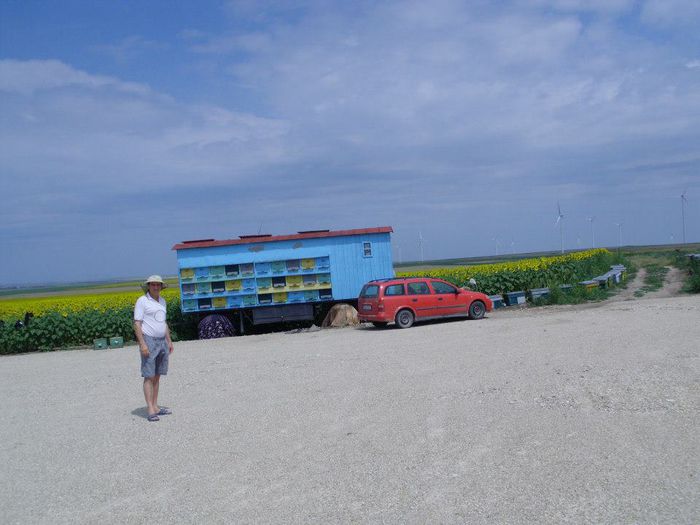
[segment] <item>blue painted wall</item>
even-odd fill
[[[223,246],[181,249],[177,250],[178,265],[180,269],[212,266],[276,261],[280,260],[314,258],[328,256],[330,261],[332,287],[334,300],[356,299],[364,283],[373,279],[394,277],[390,233],[370,233],[366,234],[295,240],[287,240]],[[371,242],[372,254],[369,258],[364,255],[364,242]]]

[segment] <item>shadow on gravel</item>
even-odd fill
[[[131,414],[137,416],[147,419],[148,415],[148,412],[147,407],[144,406],[133,410],[132,409]]]
[[[444,324],[464,322],[464,321],[474,321],[465,317],[452,317],[450,318],[443,318],[417,321],[411,328],[412,329],[424,326]],[[382,331],[401,330],[395,324],[391,324],[385,327],[376,327],[369,323],[363,323],[354,328],[354,329],[372,331]],[[484,318],[478,321],[484,320],[490,318],[487,314]]]

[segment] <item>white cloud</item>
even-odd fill
[[[664,27],[692,27],[696,32],[700,21],[700,3],[696,0],[646,0],[643,4],[641,12],[641,19],[647,24]]]
[[[555,60],[561,58],[576,43],[581,31],[581,24],[576,18],[561,18],[553,20],[548,20],[520,17],[499,18],[480,28],[482,32],[484,41],[489,41],[496,44],[498,53],[504,61],[517,63],[526,62],[542,62]]]
[[[116,43],[94,46],[94,49],[109,56],[119,63],[124,63],[145,53],[152,53],[168,47],[163,43],[147,39],[137,35],[132,35],[122,39]]]
[[[268,45],[268,39],[266,35],[261,33],[246,33],[241,35],[225,36],[218,37],[207,35],[200,35],[190,38],[191,44],[191,50],[198,53],[221,54],[232,53],[242,51],[246,52],[249,51],[254,52],[264,50]]]
[[[628,2],[524,1],[508,3],[440,1],[391,2],[332,5],[310,2],[297,11],[291,4],[259,13],[252,2],[231,14],[230,29],[219,34],[191,29],[177,35],[190,52],[178,57],[176,66],[193,73],[176,91],[205,102],[213,92],[218,104],[192,103],[116,76],[95,75],[60,61],[0,61],[0,160],[3,188],[11,185],[14,199],[0,209],[0,234],[41,235],[86,231],[92,240],[102,229],[83,226],[92,222],[107,230],[147,232],[142,220],[156,214],[158,230],[181,238],[230,235],[256,229],[263,215],[266,230],[279,234],[295,228],[342,227],[390,223],[398,229],[414,227],[421,219],[407,208],[431,216],[436,242],[440,231],[469,221],[472,212],[488,218],[478,236],[487,239],[500,235],[496,228],[522,227],[522,237],[535,236],[530,219],[541,214],[551,231],[550,209],[560,197],[573,219],[572,199],[601,209],[584,213],[603,217],[605,199],[625,195],[634,174],[621,167],[644,164],[646,182],[658,176],[697,183],[698,92],[694,49],[651,37],[628,15],[634,11]],[[390,188],[392,207],[376,207],[377,187]],[[638,227],[659,228],[645,212]],[[690,159],[669,167],[666,159]],[[634,203],[646,211],[650,202]]]
[[[294,158],[285,147],[283,139],[290,129],[285,122],[232,111],[214,106],[183,104],[166,95],[155,93],[145,86],[87,73],[55,60],[22,62],[0,60],[0,89],[5,91],[3,106],[4,119],[0,125],[0,162],[5,167],[4,176],[27,177],[23,184],[30,193],[39,181],[55,183],[58,171],[62,187],[77,188],[98,179],[103,192],[137,186],[148,188],[195,185],[194,180],[229,183],[246,176],[252,170]]]
[[[65,87],[80,87],[94,90],[102,88],[113,88],[120,91],[144,95],[149,93],[150,89],[146,86],[135,83],[125,82],[106,76],[92,75],[75,69],[57,60],[35,60],[23,61],[8,59],[0,60],[0,91],[12,92],[29,95],[36,91],[49,90]]]
[[[542,8],[548,8],[565,12],[596,12],[602,14],[614,14],[628,11],[635,5],[635,0],[521,0],[516,3],[522,6]]]
[[[679,129],[687,124],[683,113],[657,110],[657,91],[668,89],[656,74],[637,74],[635,63],[658,60],[658,50],[638,45],[628,49],[625,37],[608,29],[591,31],[575,16],[478,10],[468,11],[448,2],[446,9],[430,16],[422,16],[420,4],[385,6],[368,15],[361,25],[342,25],[331,17],[310,17],[297,27],[268,34],[268,44],[243,64],[237,63],[230,69],[241,83],[252,86],[268,97],[276,111],[291,121],[303,123],[302,132],[323,134],[322,144],[335,145],[333,137],[354,147],[382,142],[402,147],[428,146],[446,142],[462,144],[462,152],[473,146],[481,151],[485,139],[541,149],[609,143],[645,130],[652,135],[658,114],[665,114],[664,129]],[[351,48],[343,44],[350,39],[355,44]]]

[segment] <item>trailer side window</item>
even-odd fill
[[[371,242],[363,242],[363,253],[364,257],[372,257],[372,249]]]

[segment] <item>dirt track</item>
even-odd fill
[[[136,350],[76,351],[0,358],[0,482],[0,523],[124,523],[167,522],[273,523],[385,522],[430,523],[551,523],[572,522],[697,523],[700,517],[698,412],[700,408],[700,296],[645,298],[574,307],[549,307],[495,312],[482,321],[456,321],[418,325],[408,330],[354,328],[292,334],[277,334],[177,344],[170,375],[163,380],[161,402],[175,411],[156,424],[145,421]]]

